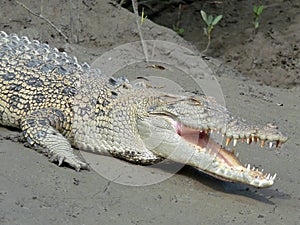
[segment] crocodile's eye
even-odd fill
[[[200,101],[202,100],[192,97],[190,99],[194,106],[195,105],[202,106],[203,104],[204,103]]]

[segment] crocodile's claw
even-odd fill
[[[80,159],[75,155],[73,153],[73,155],[61,153],[56,153],[58,154],[53,154],[49,159],[50,162],[58,162],[58,166],[60,166],[64,163],[68,164],[69,166],[73,168],[78,172],[83,169],[84,170],[90,170],[89,164],[85,162]]]

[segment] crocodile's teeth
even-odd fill
[[[261,140],[261,145],[259,146],[264,147],[265,144],[265,140]]]
[[[227,138],[226,141],[226,146],[228,146],[231,140],[231,138]]]
[[[247,166],[247,172],[250,172],[250,169],[251,167],[249,163]]]
[[[251,138],[247,138],[246,142],[247,140],[247,144],[251,144],[252,140]]]
[[[269,148],[272,148],[273,144],[273,142],[269,142]]]
[[[234,139],[233,144],[233,146],[236,146],[237,142],[237,139]]]
[[[58,162],[58,166],[61,166],[63,162],[64,158],[62,157],[60,158],[59,158]]]
[[[280,144],[280,141],[277,140],[276,143],[276,148],[278,148]]]

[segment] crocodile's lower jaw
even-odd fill
[[[203,154],[205,154],[207,158],[211,158],[211,163],[206,165],[205,168],[201,168],[201,166],[196,166],[200,162],[192,162],[198,169],[219,179],[232,182],[239,182],[251,185],[257,187],[267,187],[272,186],[276,177],[276,173],[272,176],[269,174],[265,174],[260,171],[254,167],[251,169],[249,164],[245,167],[242,165],[234,151],[230,151],[223,147],[212,139],[210,135],[212,131],[211,130],[199,131],[194,129],[188,128],[181,124],[176,124],[175,128],[178,135],[191,144],[196,149]],[[226,144],[227,145],[229,144],[228,140]],[[193,160],[193,157],[190,159]]]

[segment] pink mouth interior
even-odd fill
[[[228,151],[219,144],[214,141],[213,140],[209,135],[209,132],[205,131],[200,131],[195,129],[189,128],[180,123],[176,122],[175,127],[177,134],[183,138],[188,142],[198,146],[202,149],[206,148],[207,152],[212,155],[216,154],[216,155],[219,159],[223,159],[226,164],[231,167],[240,166],[241,166],[241,164],[237,157],[232,153],[233,152]]]

